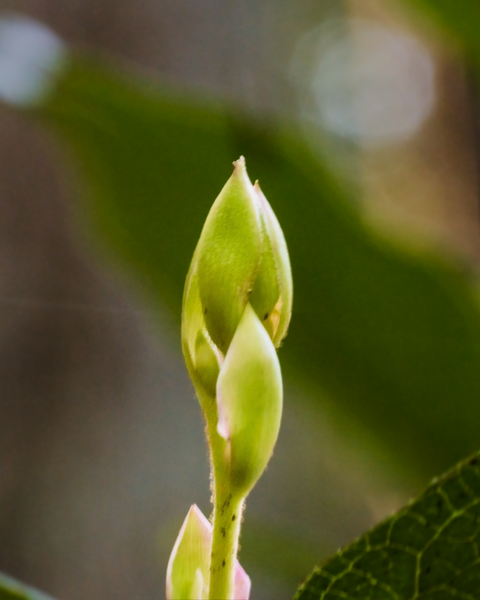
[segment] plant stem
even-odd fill
[[[235,569],[243,508],[245,497],[233,494],[228,484],[229,479],[224,458],[227,450],[227,443],[217,432],[218,417],[215,398],[199,392],[206,419],[206,431],[209,442],[211,462],[214,511],[213,516],[213,533],[210,568],[209,600],[232,600],[234,591]]]
[[[210,569],[209,600],[233,600],[235,574],[235,567],[244,498],[234,498],[227,489],[221,493],[217,490],[215,498],[212,549]]]

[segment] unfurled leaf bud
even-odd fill
[[[227,455],[225,456],[231,490],[245,496],[252,488],[264,470],[271,456],[279,432],[282,410],[282,381],[279,363],[274,345],[250,304],[248,304],[231,343],[220,372],[217,384],[218,432],[227,442]]]
[[[167,579],[166,594],[167,600],[203,600],[208,598],[210,559],[212,540],[212,526],[197,506],[193,504],[181,528],[170,557],[167,570]],[[237,560],[235,566],[234,600],[248,600],[251,586],[250,579]]]

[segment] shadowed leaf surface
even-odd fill
[[[314,571],[298,591],[295,600],[332,600],[340,598],[347,600],[447,600],[451,599],[480,600],[480,452],[474,457],[459,465],[440,479],[434,481],[420,497],[400,512],[394,515],[350,545]]]

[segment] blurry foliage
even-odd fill
[[[447,467],[478,446],[480,378],[480,315],[476,286],[456,265],[440,257],[417,252],[384,239],[365,223],[350,196],[293,130],[280,123],[260,121],[206,101],[195,100],[147,85],[77,56],[63,73],[53,94],[39,112],[67,140],[88,184],[89,214],[105,247],[131,267],[162,306],[166,303],[179,316],[185,274],[206,213],[230,170],[232,159],[245,154],[251,179],[258,178],[283,227],[291,255],[295,289],[294,313],[287,343],[282,351],[282,365],[287,374],[314,392],[327,391],[336,414],[359,425],[360,433],[371,432],[398,465],[407,464],[416,475],[431,475]]]
[[[456,40],[465,51],[471,60],[478,65],[480,65],[480,38],[478,35],[478,28],[480,21],[480,5],[474,0],[465,0],[460,3],[455,0],[404,0],[404,5],[411,5],[412,12],[417,13],[423,13],[449,36]]]
[[[301,581],[305,576],[305,568],[309,568],[319,560],[321,556],[328,556],[320,544],[312,542],[310,538],[305,540],[297,531],[281,529],[267,524],[257,519],[253,520],[249,517],[242,526],[241,545],[241,562],[254,583],[257,575],[270,576],[275,573],[275,578],[286,590],[291,588],[291,583]]]

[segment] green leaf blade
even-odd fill
[[[373,600],[444,600],[458,598],[465,600],[480,600],[480,452],[473,457],[462,463],[438,480],[434,480],[422,495],[405,508],[357,540],[314,571],[298,590],[294,600]]]

